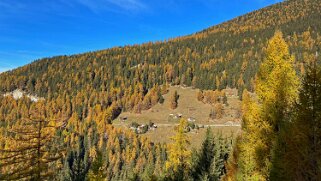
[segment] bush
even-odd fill
[[[132,122],[130,125],[130,127],[138,128],[139,126],[140,125],[136,122]]]
[[[188,127],[192,128],[190,129],[195,129],[196,125],[194,124],[196,123],[190,122],[188,123]]]
[[[148,125],[146,125],[142,127],[141,134],[143,134],[147,132],[148,130]]]
[[[161,95],[159,99],[159,103],[162,104],[164,103],[164,97]]]

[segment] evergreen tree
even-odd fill
[[[163,96],[164,95],[160,95],[159,99],[159,103],[162,104],[163,104],[165,100]]]
[[[210,128],[208,128],[206,132],[205,140],[204,140],[200,149],[196,154],[195,158],[193,160],[193,170],[192,175],[194,180],[202,180],[206,179],[210,181],[219,181],[226,172],[225,164],[227,160],[228,156],[230,152],[231,145],[229,144],[230,138],[223,138],[222,134],[218,134],[214,137]]]
[[[206,175],[207,179],[209,176],[210,170],[213,159],[215,155],[214,144],[214,142],[212,132],[210,128],[207,128],[206,133],[205,139],[202,144],[200,151],[197,153],[197,157],[193,167],[193,177],[195,180],[199,180],[200,179],[204,176]]]
[[[224,92],[223,99],[223,105],[224,103],[227,107],[228,105],[228,100],[226,94]]]
[[[66,161],[68,164],[68,168],[66,172],[68,172],[65,174],[69,175],[69,179],[73,181],[80,181],[85,180],[87,174],[90,168],[90,163],[86,157],[88,157],[86,151],[84,144],[84,137],[80,136],[78,142],[79,140],[79,144],[78,147],[75,151],[71,151],[66,159],[68,159]]]
[[[228,139],[224,139],[221,133],[214,139],[214,155],[210,168],[210,173],[209,171],[210,179],[212,181],[219,181],[224,174],[226,174],[226,171],[225,164],[227,160],[230,150],[230,146],[228,143]]]
[[[273,166],[282,168],[281,173],[288,180],[320,180],[321,176],[321,128],[321,73],[320,62],[313,60],[312,62],[308,63],[305,76],[303,80],[302,87],[299,96],[299,101],[295,106],[295,110],[293,116],[293,121],[288,124],[286,134],[284,134],[286,148],[282,157],[278,158],[279,161]],[[278,174],[274,174],[275,179],[283,178]],[[280,172],[280,170],[276,168],[276,172]]]

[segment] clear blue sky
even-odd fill
[[[190,34],[201,30],[210,26],[215,25],[238,16],[280,1],[281,0],[0,0],[0,72],[6,70],[18,67],[31,62],[36,59],[58,55],[67,55],[125,45],[167,39],[173,37]]]

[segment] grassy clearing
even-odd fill
[[[187,119],[191,117],[195,119],[195,124],[202,125],[206,125],[223,124],[227,122],[232,122],[239,123],[239,119],[237,115],[237,108],[239,110],[240,102],[236,96],[228,96],[228,104],[230,105],[224,107],[225,116],[221,119],[217,120],[211,120],[209,117],[210,112],[213,107],[212,105],[206,104],[197,100],[198,89],[186,88],[176,86],[174,87],[170,87],[168,93],[164,97],[165,100],[163,104],[158,104],[154,106],[150,109],[142,112],[141,114],[137,114],[128,112],[123,112],[119,117],[127,117],[127,119],[124,123],[119,120],[116,120],[112,123],[116,126],[120,126],[126,128],[128,128],[129,123],[136,122],[140,124],[145,124],[150,121],[160,126],[156,130],[150,131],[143,135],[149,138],[155,142],[170,142],[170,138],[174,133],[174,126],[179,123],[179,119],[171,119],[169,114],[182,114],[182,118]],[[191,139],[191,143],[193,147],[198,147],[202,141],[206,130],[206,128],[201,129],[188,133]],[[240,127],[228,127],[212,127],[214,132],[222,132],[223,135],[230,135],[233,131],[235,135],[240,131]],[[179,94],[178,107],[174,110],[170,109],[170,96],[174,93],[175,89]]]

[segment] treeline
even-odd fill
[[[282,32],[276,32],[273,38],[270,40],[266,49],[266,56],[257,75],[255,83],[255,94],[251,94],[245,90],[243,94],[243,118],[242,133],[238,138],[228,165],[228,173],[224,180],[314,180],[316,181],[321,179],[321,126],[321,101],[320,97],[321,89],[321,62],[317,52],[315,56],[310,59],[306,60],[305,71],[301,84],[294,68],[294,57],[289,52],[288,46],[282,37]]]

